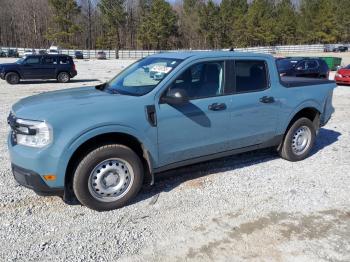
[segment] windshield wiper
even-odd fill
[[[112,89],[109,88],[105,89],[109,91],[107,92],[110,92],[112,94],[119,94],[121,93],[116,90],[117,89]]]

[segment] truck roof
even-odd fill
[[[245,52],[223,51],[184,51],[174,52],[170,51],[168,52],[164,52],[153,55],[155,57],[160,57],[178,59],[186,59],[190,57],[195,58],[203,58],[222,57],[254,57],[267,58],[271,58],[272,56],[268,54],[256,53]]]

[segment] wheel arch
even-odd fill
[[[67,73],[71,78],[71,75],[69,71],[68,70],[64,70],[60,69],[62,70],[57,70],[56,74],[56,78],[58,78],[59,74],[62,73]]]
[[[83,158],[88,153],[102,145],[111,144],[119,144],[127,146],[133,150],[140,158],[143,164],[145,173],[145,182],[150,184],[154,184],[153,169],[152,158],[149,152],[144,145],[139,139],[132,135],[126,133],[120,132],[109,132],[107,133],[99,134],[88,139],[78,146],[73,153],[69,159],[65,173],[64,183],[65,193],[65,200],[70,200],[74,197],[74,193],[72,187],[72,182],[75,170],[78,164]]]
[[[295,112],[291,116],[288,121],[284,126],[283,133],[283,138],[280,144],[278,145],[277,150],[280,151],[283,144],[283,142],[288,131],[293,124],[299,119],[303,117],[305,117],[311,120],[314,125],[316,131],[317,133],[320,126],[320,119],[321,113],[319,109],[313,106],[308,106],[306,107],[300,108]]]
[[[22,76],[18,70],[9,70],[5,72],[5,77],[6,79],[6,75],[10,73],[15,73],[20,77],[18,78],[22,79]]]
[[[321,111],[317,108],[314,106],[308,106],[300,109],[292,115],[289,120],[287,125],[285,125],[284,132],[284,134],[288,131],[291,126],[299,119],[303,117],[305,117],[309,119],[313,122],[314,125],[316,130],[320,129],[319,128],[320,123],[320,119]]]

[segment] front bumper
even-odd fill
[[[39,195],[50,196],[54,195],[63,196],[64,192],[64,188],[52,188],[50,187],[45,183],[40,175],[34,172],[17,166],[13,164],[12,165],[12,170],[15,180],[21,185],[27,188],[31,189]]]
[[[43,148],[35,148],[18,145],[15,141],[12,130],[8,137],[8,148],[12,164],[23,169],[30,170],[30,172],[39,175],[42,181],[46,184],[48,188],[64,188],[64,182],[66,163],[60,165],[61,155],[56,153],[55,149],[51,147]],[[52,174],[56,175],[57,179],[53,181],[46,181],[43,179],[44,175],[48,175]]]

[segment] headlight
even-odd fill
[[[48,145],[52,142],[53,137],[52,130],[51,126],[45,122],[19,119],[16,120],[15,129],[14,131],[15,133],[17,145],[18,144],[31,147],[41,148]]]

